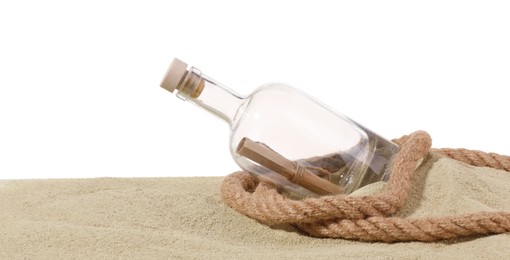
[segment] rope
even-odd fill
[[[510,232],[510,212],[479,212],[447,217],[433,217],[417,219],[389,217],[403,206],[411,188],[411,180],[417,162],[431,151],[439,153],[446,157],[464,162],[476,166],[490,167],[510,171],[510,157],[496,154],[464,149],[431,149],[431,138],[425,131],[419,131],[395,140],[401,149],[395,156],[391,168],[392,173],[384,190],[376,195],[355,197],[344,194],[332,195],[294,200],[287,198],[280,194],[275,186],[269,183],[261,182],[247,172],[236,172],[226,177],[222,183],[221,192],[223,201],[239,212],[268,225],[283,224],[291,224],[312,236],[318,237],[341,238],[368,241],[396,242],[403,241],[433,241],[479,235],[496,234]]]

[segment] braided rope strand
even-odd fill
[[[464,162],[476,166],[488,167],[510,171],[510,157],[492,153],[462,149],[431,149],[431,138],[425,131],[419,131],[394,141],[402,147],[396,155],[391,167],[392,173],[384,190],[378,194],[371,196],[354,197],[343,194],[296,200],[289,199],[281,195],[273,185],[262,182],[248,173],[242,172],[233,173],[225,178],[221,188],[222,200],[231,207],[239,212],[266,224],[292,224],[312,236],[319,237],[341,238],[368,241],[397,242],[402,241],[433,241],[479,235],[496,234],[510,232],[510,212],[479,212],[455,216],[412,219],[406,218],[388,217],[403,206],[411,189],[411,180],[417,161],[426,156],[430,150],[439,153],[446,157]]]
[[[432,151],[439,153],[446,157],[460,161],[471,165],[483,167],[488,167],[501,170],[510,171],[510,156],[506,156],[493,153],[486,153],[482,151],[474,150],[470,150],[462,148],[458,149],[444,148],[439,149],[432,149]]]

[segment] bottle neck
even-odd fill
[[[191,68],[188,72],[188,74],[182,83],[182,87],[176,95],[183,100],[187,100],[211,112],[231,125],[235,122],[237,113],[245,102],[245,98],[207,76],[202,74],[197,68]]]

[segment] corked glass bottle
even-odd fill
[[[171,92],[177,90],[177,96],[211,112],[228,123],[231,129],[230,140],[230,150],[235,161],[240,167],[263,180],[272,182],[293,198],[342,193],[349,193],[367,184],[388,179],[392,156],[398,151],[398,146],[339,113],[335,112],[301,91],[282,84],[270,84],[260,87],[248,96],[242,96],[205,75],[195,67],[188,68],[187,64],[174,58],[160,86]]]

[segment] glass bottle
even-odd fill
[[[341,114],[332,110],[301,91],[282,84],[270,84],[262,86],[247,96],[240,95],[205,75],[195,67],[188,68],[187,64],[174,58],[160,86],[171,92],[177,91],[177,96],[209,111],[228,123],[231,129],[230,138],[230,150],[234,160],[240,167],[261,179],[275,184],[290,197],[296,199],[313,196],[341,193],[350,193],[363,186],[374,182],[387,180],[392,157],[399,149],[397,145],[385,139]]]

